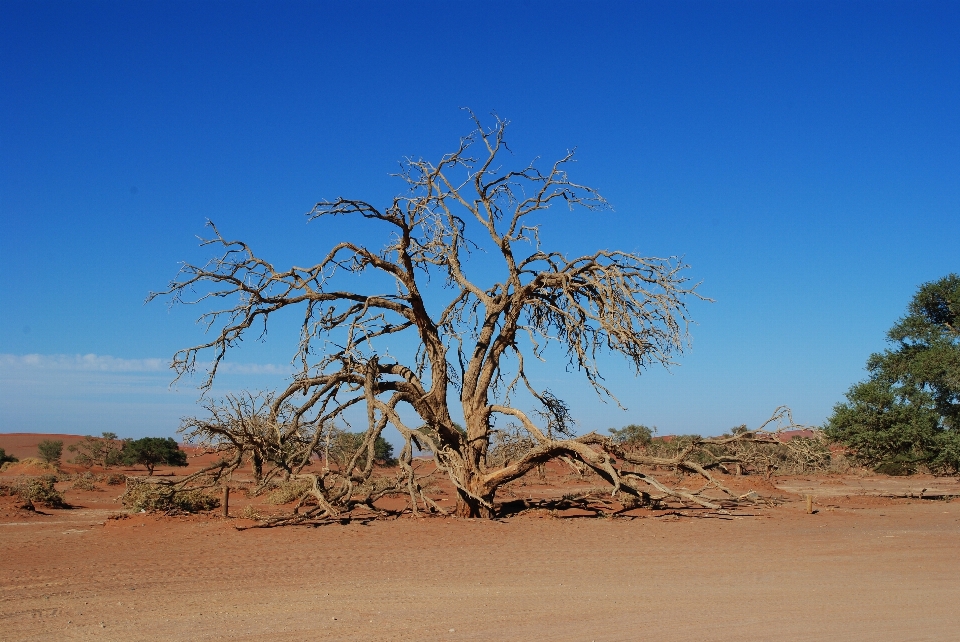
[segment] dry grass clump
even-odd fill
[[[295,478],[284,481],[275,482],[268,486],[270,490],[265,501],[270,504],[279,505],[300,502],[298,506],[317,505],[318,501],[314,491],[312,479],[308,478]],[[354,485],[348,488],[341,488],[346,492],[359,504],[369,504],[383,496],[396,493],[407,492],[397,477],[377,475],[371,477],[362,483]]]
[[[239,517],[246,519],[254,520],[259,521],[264,519],[264,515],[261,513],[251,505],[247,505],[239,514]]]
[[[3,471],[15,466],[25,468],[30,467],[43,470],[56,471],[57,469],[56,465],[52,463],[48,463],[38,458],[28,457],[15,462],[8,462],[3,465]]]
[[[273,504],[286,504],[298,500],[311,489],[311,484],[309,480],[303,479],[295,479],[278,483],[275,488],[268,496],[266,502]]]
[[[354,489],[354,494],[358,502],[373,508],[372,502],[385,496],[409,492],[405,485],[405,480],[400,476],[388,476],[379,475],[371,477]],[[426,494],[446,494],[438,484],[428,484],[422,488],[421,493]]]
[[[220,506],[220,499],[200,489],[180,490],[171,482],[164,480],[154,480],[146,481],[141,478],[132,477],[127,479],[126,491],[120,498],[124,506],[134,511],[159,512],[180,511],[190,513],[211,510]]]

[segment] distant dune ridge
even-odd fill
[[[74,454],[67,451],[68,446],[82,441],[85,436],[68,434],[19,433],[0,433],[0,448],[5,449],[6,453],[21,459],[28,457],[36,457],[38,454],[37,447],[42,440],[62,440],[64,447],[63,457],[65,461]]]

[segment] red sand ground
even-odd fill
[[[880,497],[885,494],[960,495],[960,484],[955,479],[834,476],[775,478],[779,491],[755,477],[727,478],[728,482],[788,498],[786,503],[725,518],[680,517],[658,511],[639,511],[637,519],[559,519],[535,513],[500,521],[466,521],[443,518],[406,519],[239,531],[233,527],[249,521],[208,515],[176,518],[141,514],[118,520],[120,486],[80,492],[58,483],[74,510],[17,511],[11,498],[0,498],[0,640],[621,640],[952,640],[960,638],[960,500]],[[547,486],[534,477],[510,491],[516,495],[545,495],[563,481],[558,470],[551,470]],[[799,493],[816,492],[818,513],[805,515]],[[251,502],[239,491],[232,512]]]

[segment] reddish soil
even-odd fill
[[[535,511],[500,521],[469,521],[438,517],[393,519],[239,531],[234,527],[254,522],[212,513],[182,518],[137,514],[118,519],[120,487],[102,485],[95,491],[72,490],[70,480],[58,483],[73,510],[17,511],[13,498],[0,497],[0,637],[4,640],[492,640],[951,640],[960,628],[960,499],[958,480],[926,477],[849,476],[774,478],[772,485],[758,477],[723,478],[731,487],[784,497],[784,504],[721,516],[705,511],[632,511],[633,519],[572,518],[586,511]],[[561,467],[553,467],[544,483],[534,475],[510,487],[501,498],[554,496],[590,482],[573,478]],[[236,516],[248,503],[261,511],[287,511],[237,489],[230,510]],[[440,482],[430,492],[444,507],[452,498]],[[801,494],[814,492],[816,514],[806,515]]]
[[[12,455],[20,459],[31,457],[38,457],[37,447],[42,440],[58,440],[63,441],[64,448],[63,453],[65,460],[73,455],[66,449],[71,445],[84,440],[83,436],[63,434],[12,433],[0,434],[0,448],[4,448],[7,455]]]

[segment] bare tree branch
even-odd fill
[[[370,481],[374,468],[374,444],[388,425],[397,429],[406,441],[400,459],[401,477],[413,509],[436,510],[419,488],[411,456],[416,448],[427,448],[458,490],[458,516],[492,516],[497,488],[555,457],[593,469],[617,491],[646,496],[639,486],[651,486],[662,493],[674,492],[646,475],[620,473],[614,464],[616,444],[595,434],[575,438],[570,408],[548,390],[534,389],[525,369],[524,354],[542,358],[551,343],[565,351],[568,369],[580,372],[598,394],[613,396],[603,382],[597,358],[603,352],[622,355],[637,373],[653,364],[670,365],[687,343],[689,320],[686,301],[700,297],[678,257],[652,258],[617,250],[602,250],[574,257],[540,248],[539,228],[555,205],[601,213],[610,206],[594,189],[571,181],[567,171],[574,159],[572,150],[542,171],[535,161],[512,171],[501,169],[508,123],[496,116],[488,128],[470,111],[476,129],[436,163],[420,158],[404,160],[397,175],[407,188],[383,209],[361,200],[341,198],[317,202],[307,215],[313,222],[332,216],[360,217],[373,227],[386,224],[385,245],[379,249],[348,241],[337,242],[315,266],[280,269],[258,257],[246,243],[225,239],[211,222],[212,236],[201,244],[219,248],[220,255],[201,267],[186,263],[167,289],[148,297],[167,296],[173,304],[227,303],[199,317],[212,339],[177,352],[172,363],[178,378],[196,368],[198,354],[213,353],[203,390],[211,388],[223,359],[252,331],[263,337],[275,312],[297,308],[303,315],[298,349],[291,361],[299,367],[285,391],[206,405],[211,418],[185,422],[187,433],[233,453],[224,471],[253,456],[290,476],[308,479],[317,506],[312,514],[334,515],[358,500],[357,489]],[[323,450],[332,425],[354,406],[363,404],[368,412],[365,439],[342,469],[332,470]],[[489,469],[494,414],[517,418],[536,444],[514,460]],[[421,347],[412,361],[403,363],[384,352],[384,340],[405,336]],[[492,282],[488,268],[471,275],[470,256],[479,250],[503,260],[499,280]],[[437,276],[450,297],[436,311],[424,300],[423,289]],[[453,423],[449,401],[451,388],[458,392],[466,429],[464,435]],[[363,277],[371,270],[389,278],[396,289],[386,292],[355,287],[382,281]],[[525,390],[542,409],[528,415],[512,398]],[[421,419],[423,429],[410,429],[399,418],[403,406]],[[319,473],[305,470],[316,457],[326,463]],[[676,493],[688,500],[713,505],[706,499]],[[713,483],[710,472],[691,468]]]

